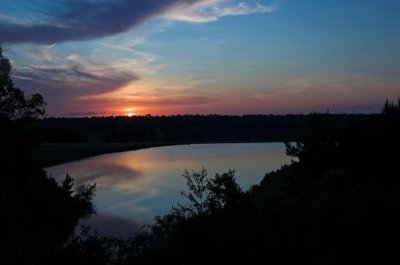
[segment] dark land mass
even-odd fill
[[[107,142],[105,143],[44,143],[38,146],[35,150],[43,164],[46,167],[68,162],[70,162],[97,155],[119,152],[136,150],[148,148],[172,145],[189,144],[185,142],[116,142],[112,143]]]
[[[156,141],[201,142],[257,141],[284,140],[292,139],[297,137],[306,120],[307,115],[257,115],[235,116],[205,115],[150,116],[125,117],[103,117],[81,118],[48,118],[41,121],[46,142],[65,142],[69,143],[86,142],[152,142]]]
[[[70,118],[48,118],[41,121],[45,142],[36,148],[44,166],[49,166],[102,154],[171,145],[207,143],[269,142],[293,142],[298,140],[300,135],[307,129],[308,115],[256,115],[234,116],[206,115],[180,115],[176,116],[156,116],[120,117]],[[367,129],[375,124],[377,120],[377,115],[329,114],[334,121],[336,131],[340,131],[357,124]]]

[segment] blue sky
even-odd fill
[[[48,116],[123,115],[129,112],[140,114],[216,113],[223,114],[273,113],[304,113],[329,110],[333,112],[362,113],[378,112],[386,98],[393,100],[400,96],[400,0],[279,0],[275,1],[183,0],[62,0],[58,1],[4,0],[0,2],[0,42],[5,50],[5,55],[13,61],[14,81],[25,91],[42,93],[48,103]]]

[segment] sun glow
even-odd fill
[[[132,117],[136,115],[134,108],[126,108],[125,110],[124,108],[125,115],[128,117]]]

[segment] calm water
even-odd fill
[[[96,183],[97,187],[96,195],[94,200],[98,215],[92,219],[84,221],[99,229],[101,233],[112,235],[123,235],[132,234],[144,223],[151,223],[154,216],[168,213],[172,205],[176,205],[178,201],[184,201],[178,192],[185,189],[185,181],[182,175],[184,170],[198,170],[205,166],[211,178],[216,172],[221,173],[234,168],[237,181],[243,189],[247,189],[252,185],[259,183],[267,172],[277,169],[285,163],[290,163],[291,158],[285,155],[285,146],[281,143],[245,143],[243,144],[202,144],[161,147],[103,155],[90,158],[75,162],[47,168],[48,173],[61,182],[67,172],[73,177],[77,185]]]

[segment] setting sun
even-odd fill
[[[136,114],[132,113],[134,112],[130,112],[126,114],[127,115],[125,116],[132,117]]]

